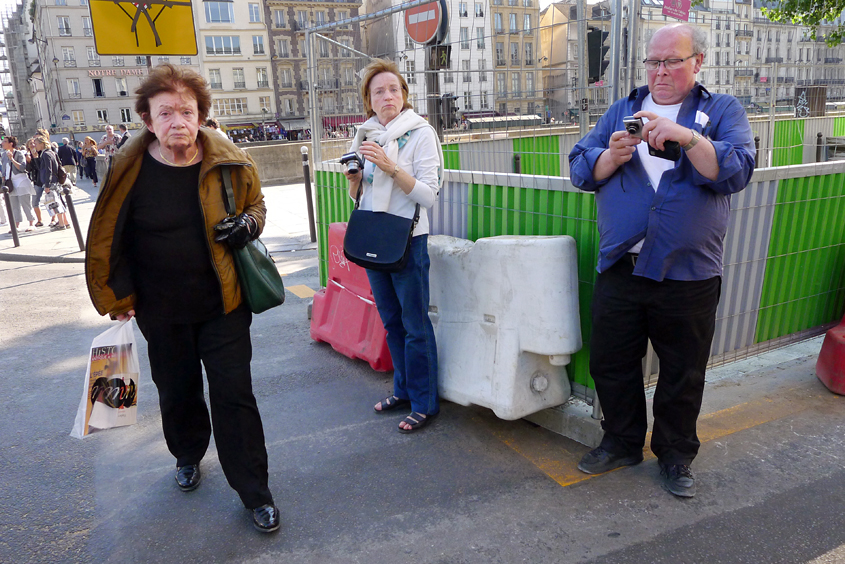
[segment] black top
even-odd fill
[[[76,152],[74,149],[67,145],[62,145],[58,147],[58,155],[61,165],[77,165]]]
[[[148,152],[144,154],[141,170],[132,190],[126,234],[136,294],[136,312],[139,316],[177,323],[189,323],[205,321],[223,314],[223,305],[221,285],[212,262],[199,196],[199,176],[201,163],[186,167],[173,167],[157,162]]]

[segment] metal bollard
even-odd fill
[[[308,157],[308,150],[307,146],[301,146],[302,162],[304,177],[309,225],[311,241],[312,243],[317,241],[312,195],[310,176],[310,169]]]
[[[592,411],[591,415],[592,419],[601,420],[603,416],[601,405],[596,391],[594,390],[593,396]]]
[[[816,162],[824,162],[823,155],[824,144],[823,139],[823,135],[820,131],[817,134],[816,160]]]
[[[759,168],[760,166],[760,138],[759,136],[755,136],[754,140],[756,153],[755,154],[755,168]]]
[[[13,238],[13,243],[14,247],[19,247],[20,245],[19,237],[10,199],[8,186],[0,186],[0,190],[3,193],[10,227]]]
[[[514,160],[514,164],[513,166],[515,175],[516,174],[521,174],[521,155],[519,154],[515,154],[513,158]]]
[[[80,251],[84,251],[85,250],[80,227],[77,218],[77,216],[71,195],[71,191],[66,185],[63,189],[63,193],[65,197],[65,202],[71,217],[73,227],[77,240]]]

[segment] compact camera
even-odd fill
[[[356,174],[363,168],[364,164],[361,158],[356,152],[350,152],[343,155],[340,159],[340,165],[347,165],[347,170],[349,174]]]
[[[660,150],[655,148],[649,144],[648,149],[650,155],[660,158],[673,161],[677,161],[681,157],[680,143],[673,141],[664,141],[664,150]],[[643,123],[641,118],[636,118],[632,116],[623,117],[623,123],[627,132],[634,137],[642,138],[642,133]]]

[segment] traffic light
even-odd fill
[[[605,60],[605,54],[609,51],[609,46],[603,45],[610,33],[594,28],[588,32],[587,40],[588,54],[588,76],[589,82],[595,82],[600,80],[606,69],[610,62]]]
[[[0,139],[4,139],[6,136],[6,131],[4,126],[1,122],[0,125]]]
[[[456,105],[457,96],[450,93],[444,93],[441,97],[442,102],[441,105],[443,124],[443,128],[452,128],[457,120],[457,111],[458,109]]]

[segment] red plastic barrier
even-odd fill
[[[330,223],[328,239],[329,250],[328,263],[328,279],[335,281],[348,290],[353,293],[373,301],[373,297],[365,269],[348,261],[343,253],[343,243],[347,226],[346,222]]]
[[[816,367],[816,375],[828,389],[837,394],[845,395],[845,317],[837,327],[829,330],[826,334]]]

